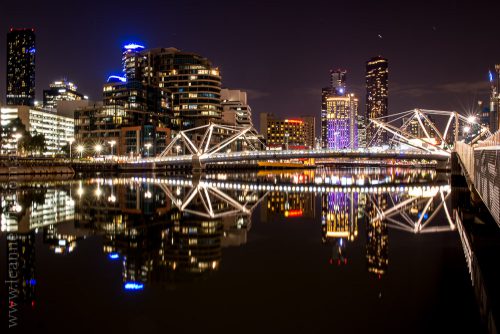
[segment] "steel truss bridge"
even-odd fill
[[[292,159],[331,158],[363,159],[418,160],[448,161],[455,144],[465,133],[473,135],[473,142],[490,134],[487,128],[480,125],[477,120],[465,117],[456,112],[418,109],[408,111],[384,117],[369,120],[369,126],[375,129],[373,138],[366,149],[321,149],[299,150],[266,150],[264,144],[259,140],[256,130],[250,126],[226,126],[213,123],[191,129],[178,132],[163,152],[157,157],[124,162],[125,164],[135,166],[150,164],[157,166],[166,165],[191,166],[195,169],[203,169],[206,164],[227,164],[247,161],[253,163],[257,161],[286,161]],[[392,148],[371,147],[375,138],[383,133],[387,133],[392,136],[389,140]],[[437,118],[445,119],[441,123],[446,125],[443,130],[439,129]],[[415,126],[422,136],[415,135]],[[413,125],[413,132],[408,128]]]

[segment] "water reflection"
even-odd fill
[[[317,228],[321,233],[321,242],[332,249],[329,264],[340,266],[349,264],[349,244],[359,241],[361,224],[366,232],[366,254],[367,272],[379,278],[386,274],[389,266],[389,228],[414,233],[445,232],[454,230],[446,203],[451,190],[445,178],[429,170],[371,169],[324,170],[313,171],[207,175],[197,179],[190,176],[97,178],[69,181],[19,183],[16,189],[6,187],[1,193],[1,229],[21,250],[19,274],[25,300],[34,302],[34,290],[36,282],[34,263],[35,253],[35,234],[41,230],[44,242],[53,253],[62,255],[78,250],[78,244],[88,236],[99,235],[103,240],[103,252],[111,262],[118,261],[122,263],[121,283],[124,290],[140,290],[151,284],[170,284],[177,281],[193,280],[218,270],[223,260],[223,248],[244,245],[252,225],[252,215],[259,206],[260,223],[273,223],[277,219],[317,219],[316,206],[321,206],[321,218]]]

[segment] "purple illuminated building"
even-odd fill
[[[348,93],[345,83],[346,79],[346,70],[330,71],[331,83],[331,87],[323,88],[322,93],[322,108],[321,115],[322,125],[321,129],[322,141],[322,148],[333,149],[358,149],[358,126],[357,122],[358,116],[358,100],[352,93]]]

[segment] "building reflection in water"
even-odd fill
[[[380,212],[388,208],[387,194],[368,194],[369,201],[367,201],[365,208],[366,218],[367,216],[366,235],[367,239],[366,244],[366,256],[368,272],[380,278],[386,273],[389,261],[388,258],[388,228],[385,220],[375,219]]]
[[[329,260],[331,264],[347,264],[348,260],[346,248],[348,243],[354,241],[358,235],[358,200],[359,194],[352,192],[331,192],[322,195],[322,242],[332,244],[332,256]]]
[[[179,275],[183,279],[194,278],[218,269],[222,254],[222,247],[235,246],[246,243],[246,234],[251,226],[251,210],[247,208],[257,204],[260,198],[256,192],[244,191],[221,191],[212,187],[170,185],[165,183],[153,184],[142,180],[116,179],[114,180],[95,180],[84,186],[80,184],[76,190],[79,198],[76,205],[75,223],[81,227],[104,235],[104,250],[112,260],[121,260],[123,264],[123,279],[124,287],[134,289],[142,288],[146,282],[166,282],[175,281]]]
[[[8,232],[6,238],[7,242],[6,253],[7,264],[5,286],[7,296],[15,295],[15,301],[17,304],[35,306],[36,295],[35,294],[36,283],[35,266],[35,230],[24,233],[14,232]]]
[[[43,241],[54,253],[65,254],[75,250],[79,241],[89,235],[103,235],[103,251],[110,260],[123,263],[122,282],[125,289],[141,289],[148,284],[169,284],[210,274],[221,266],[222,248],[244,245],[252,225],[251,216],[256,206],[261,205],[261,222],[270,221],[274,218],[315,218],[316,196],[320,196],[322,241],[332,247],[331,263],[337,265],[348,264],[348,245],[358,240],[359,226],[366,226],[366,259],[369,272],[381,278],[388,270],[388,229],[395,228],[414,233],[425,232],[426,227],[442,204],[433,203],[444,197],[443,190],[449,195],[449,186],[436,180],[434,173],[410,171],[406,174],[396,169],[389,174],[371,170],[330,172],[320,170],[308,172],[267,173],[242,177],[224,174],[197,180],[187,177],[154,179],[150,178],[130,178],[96,179],[58,183],[43,187],[36,185],[21,189],[12,189],[0,193],[2,230],[16,236],[17,247],[23,250],[20,269],[25,297],[34,301],[35,277],[35,232],[43,228]],[[442,226],[432,231],[446,231]],[[400,220],[407,221],[405,228]]]

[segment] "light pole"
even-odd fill
[[[150,153],[149,150],[152,145],[151,143],[147,143],[143,146],[145,146],[147,150],[147,156],[150,157]]]
[[[84,149],[83,145],[78,145],[77,148],[77,150],[80,154],[80,159],[82,159],[82,154],[84,150]]]
[[[74,138],[70,138],[66,141],[68,141],[70,148],[69,154],[70,156],[70,163],[72,160],[72,145],[75,140]]]
[[[114,140],[112,140],[108,142],[110,144],[111,148],[111,151],[112,159],[114,154],[113,148],[116,143],[116,141]]]

